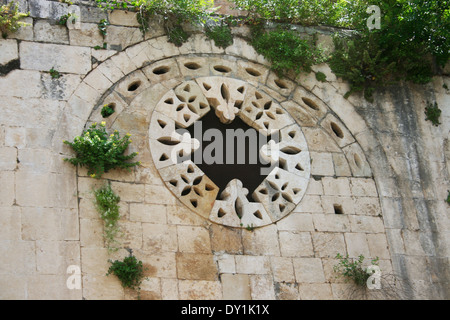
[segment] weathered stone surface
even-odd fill
[[[25,41],[20,43],[20,48],[21,68],[42,71],[48,71],[53,68],[59,72],[63,72],[79,74],[86,74],[91,69],[90,50],[89,48],[82,47],[68,46],[53,44],[49,44],[26,42]]]

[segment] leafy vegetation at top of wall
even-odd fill
[[[298,34],[291,30],[287,30],[282,28],[278,28],[274,30],[266,31],[260,28],[254,26],[250,42],[257,52],[261,54],[271,62],[271,68],[281,77],[292,71],[296,74],[303,72],[311,72],[311,67],[323,61],[323,56],[321,51],[315,46],[314,42],[300,38]]]
[[[341,0],[331,1],[309,0],[302,1],[292,0],[230,0],[236,8],[246,13],[245,17],[233,17],[238,21],[256,26],[265,21],[273,21],[281,23],[300,24],[304,26],[328,26],[351,29],[351,35],[343,36],[340,32],[335,38],[335,50],[328,61],[333,72],[349,82],[351,88],[346,97],[355,92],[363,92],[366,99],[372,102],[374,89],[403,80],[421,84],[429,82],[434,74],[438,73],[450,58],[450,0],[418,0],[414,1],[400,0],[359,0],[351,1]],[[138,19],[144,32],[148,30],[148,18],[157,14],[164,18],[164,25],[170,41],[180,46],[190,36],[183,28],[183,23],[204,24],[207,20],[212,18],[215,11],[213,0],[132,0],[128,1],[106,0],[96,0],[99,5],[108,9],[120,8],[139,11]],[[289,61],[291,57],[301,55],[303,60],[302,68],[307,72],[310,60],[322,61],[316,50],[311,46],[306,50],[306,43],[291,36],[289,32],[279,30],[275,32],[258,33],[260,39],[253,37],[251,41],[257,51],[267,57],[274,65],[274,69],[283,73],[292,64],[298,71],[298,66]],[[366,11],[373,4],[380,8],[380,29],[368,29],[367,22],[371,14]],[[281,38],[295,40],[296,48],[280,42],[280,46],[271,48],[266,45],[269,40],[280,40]],[[216,30],[222,34],[210,34],[218,38],[228,36],[225,29]]]
[[[137,19],[140,24],[141,31],[145,33],[149,30],[149,26],[148,21],[150,17],[159,16],[163,18],[164,27],[170,41],[178,46],[182,45],[189,38],[189,34],[183,29],[183,23],[202,24],[212,16],[213,10],[214,0],[134,0],[128,1],[106,0],[96,0],[99,6],[105,9],[111,10],[116,9],[124,9],[137,11],[138,15]]]
[[[25,23],[18,20],[29,15],[28,13],[23,13],[19,11],[18,7],[14,1],[12,1],[5,5],[0,6],[0,32],[3,38],[7,37],[9,33],[17,31],[20,27],[29,25]]]

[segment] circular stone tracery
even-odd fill
[[[219,76],[200,77],[182,83],[167,92],[156,105],[150,121],[150,150],[155,165],[166,185],[179,200],[196,213],[214,222],[234,227],[258,227],[276,222],[291,212],[301,200],[305,193],[310,176],[310,156],[305,138],[300,127],[283,107],[262,90],[244,81],[232,78]],[[214,112],[221,122],[227,124],[232,123],[237,116],[244,122],[264,135],[270,137],[260,150],[260,156],[265,160],[271,162],[273,166],[266,177],[248,198],[249,189],[238,179],[230,180],[223,191],[219,192],[219,187],[191,160],[180,162],[179,158],[188,156],[200,147],[200,142],[187,132],[178,130],[189,128],[209,112]]]

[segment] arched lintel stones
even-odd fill
[[[248,83],[250,88],[255,88],[275,101],[291,115],[300,126],[308,124],[302,123],[302,118],[292,114],[292,108],[299,110],[319,126],[333,143],[341,149],[348,162],[353,177],[372,177],[371,169],[365,157],[364,150],[369,148],[363,143],[372,139],[363,140],[361,145],[358,140],[359,134],[367,134],[364,121],[355,110],[354,106],[340,94],[333,84],[309,81],[307,86],[310,91],[301,85],[302,75],[295,79],[279,79],[270,69],[266,60],[255,52],[253,48],[242,39],[238,38],[234,45],[225,50],[215,47],[212,41],[198,34],[179,49],[168,42],[165,36],[146,40],[111,56],[102,62],[85,77],[69,99],[63,113],[63,118],[55,136],[54,144],[57,148],[57,138],[72,139],[82,131],[90,122],[106,120],[107,127],[111,127],[122,112],[128,108],[133,108],[132,103],[146,104],[146,125],[150,125],[151,115],[157,103],[165,94],[185,81],[189,82],[204,77],[219,77],[233,79]],[[116,115],[107,119],[102,119],[99,114],[102,105],[112,102],[116,103]],[[65,147],[60,147],[60,153],[70,153]],[[264,222],[276,222],[277,218],[270,220],[264,216]]]

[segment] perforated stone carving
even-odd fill
[[[219,76],[201,77],[182,83],[165,93],[155,107],[150,123],[150,146],[153,160],[164,182],[177,198],[193,211],[213,222],[235,227],[257,227],[276,222],[291,212],[301,200],[306,191],[310,175],[310,158],[307,144],[301,128],[283,107],[268,94],[254,86],[241,80]],[[249,191],[238,178],[231,180],[221,192],[211,179],[204,174],[192,160],[181,162],[181,157],[189,155],[199,147],[200,142],[186,133],[176,133],[177,128],[187,128],[199,120],[212,109],[223,124],[232,123],[236,117],[240,117],[245,123],[269,137],[268,141],[260,150],[260,157],[273,165],[260,185],[249,195]]]

